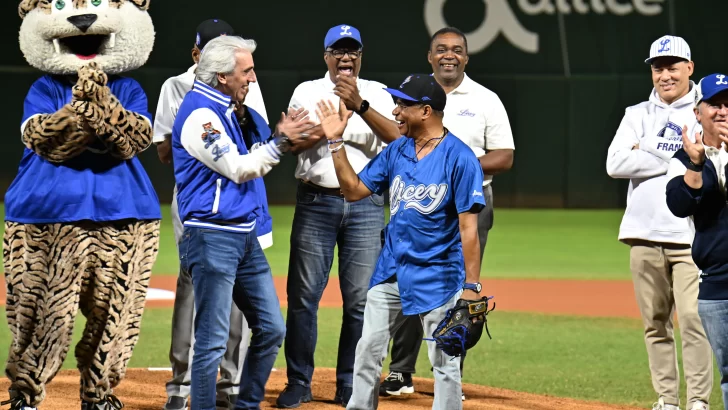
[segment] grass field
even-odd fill
[[[494,227],[490,233],[482,273],[485,278],[617,279],[629,279],[628,248],[616,240],[622,212],[613,210],[586,211],[568,210],[527,210],[497,209]],[[288,268],[290,229],[293,217],[293,207],[273,206],[271,212],[274,223],[274,246],[265,250],[274,275],[286,277]],[[177,274],[178,262],[169,215],[169,207],[164,207],[165,224],[162,229],[161,250],[154,270],[155,274]],[[331,273],[339,272],[335,263]]]
[[[649,407],[656,399],[652,390],[643,338],[641,321],[630,319],[600,319],[570,316],[553,316],[499,311],[488,317],[493,341],[485,337],[468,354],[464,381],[527,392]],[[509,210],[497,208],[495,226],[490,235],[482,275],[485,282],[489,278],[540,278],[629,280],[628,248],[616,241],[622,211]],[[141,336],[130,363],[130,367],[169,367],[168,356],[172,310],[166,307],[145,310]],[[266,251],[275,276],[285,276],[287,271],[289,235],[293,211],[291,207],[273,207],[271,211],[274,218],[274,246]],[[341,309],[327,308],[320,311],[316,366],[335,367]],[[176,274],[177,260],[168,209],[165,208],[160,255],[154,269],[154,275]],[[5,363],[10,337],[7,327],[0,325],[0,370]],[[421,349],[418,363],[418,376],[431,377],[425,349]],[[712,408],[721,408],[719,377],[716,369],[711,403]],[[63,368],[75,368],[72,348]],[[276,362],[277,368],[286,367],[282,350]],[[83,319],[80,314],[75,333],[76,341],[82,328]],[[684,382],[681,390],[682,402],[686,403]]]

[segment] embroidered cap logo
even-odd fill
[[[716,77],[718,80],[716,83],[716,85],[727,85],[728,83],[724,80],[726,76],[722,74],[718,74],[720,75],[716,75]]]
[[[341,30],[340,35],[344,36],[345,35],[351,36],[352,34],[349,30],[351,27],[347,25],[343,25],[345,26],[341,26],[342,32]]]
[[[670,49],[668,46],[668,45],[671,41],[671,39],[667,38],[660,42],[661,48],[656,52],[660,53],[670,51]]]
[[[411,75],[409,76],[403,81],[399,87],[399,88],[403,88],[403,86],[411,80],[412,76]]]

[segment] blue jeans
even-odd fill
[[[698,300],[698,312],[708,339],[716,359],[721,375],[721,386],[723,402],[726,410],[728,410],[728,300]]]
[[[382,246],[381,232],[384,226],[384,197],[376,195],[351,203],[338,196],[321,193],[303,183],[299,183],[295,213],[292,227],[287,288],[288,302],[285,349],[288,383],[310,386],[314,368],[314,355],[317,339],[317,311],[322,294],[327,284],[334,257],[334,248],[338,244],[339,268],[339,278],[343,304],[343,314],[337,358],[337,390],[343,387],[352,387],[356,346],[362,334],[364,308],[370,279]]]
[[[285,334],[285,327],[269,265],[257,239],[255,231],[248,233],[233,233],[216,230],[186,227],[179,245],[181,268],[191,273],[196,309],[194,324],[195,340],[193,349],[194,353],[191,368],[191,382],[192,410],[215,410],[218,367],[225,352],[229,334],[231,305],[233,300],[243,313],[253,334],[242,371],[238,400],[235,409],[259,409],[260,402],[264,400],[265,387]]]

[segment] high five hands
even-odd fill
[[[348,122],[349,118],[353,115],[353,111],[348,110],[342,98],[339,102],[339,110],[337,111],[333,103],[329,100],[322,100],[317,103],[316,113],[321,123],[322,130],[328,140],[335,140],[341,138]]]
[[[285,150],[305,139],[310,136],[305,132],[315,126],[308,116],[309,112],[303,108],[295,109],[289,108],[287,114],[282,112],[281,117],[275,128],[275,134],[281,136],[285,137],[286,141]]]

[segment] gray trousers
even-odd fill
[[[173,378],[165,384],[168,396],[189,397],[191,384],[191,366],[193,354],[194,338],[194,320],[195,314],[193,288],[191,276],[189,272],[180,269],[177,283],[172,322],[172,338],[169,356],[172,368]],[[243,366],[250,339],[250,331],[243,314],[233,301],[230,317],[230,327],[227,347],[220,366],[220,378],[217,383],[217,402],[229,402],[228,395],[238,395]],[[174,229],[175,242],[178,243],[183,231],[183,226],[179,216],[177,204],[177,191],[175,187],[171,209]],[[234,402],[228,408],[234,409]]]
[[[391,359],[389,370],[402,373],[415,373],[415,368],[423,337],[423,329],[417,316],[406,316],[403,324],[393,335],[391,354]],[[486,206],[478,215],[478,232],[480,244],[480,260],[482,265],[485,246],[487,241],[489,231],[493,225],[493,212],[492,189],[489,184],[484,190]],[[427,337],[431,337],[431,332],[429,332]],[[461,363],[464,363],[464,356]]]
[[[362,335],[357,345],[354,368],[353,393],[346,408],[348,410],[372,410],[378,408],[379,389],[382,366],[387,353],[390,338],[406,321],[407,316],[403,316],[399,291],[397,282],[385,282],[371,288],[367,294]],[[428,342],[428,353],[434,374],[434,389],[433,410],[462,410],[461,391],[460,359],[446,355],[443,351],[437,348],[435,342]],[[445,316],[447,310],[454,306],[462,293],[461,289],[447,302],[434,310],[415,316],[426,333],[431,334]]]

